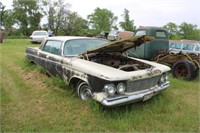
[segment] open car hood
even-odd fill
[[[82,54],[88,53],[99,52],[122,52],[120,53],[127,51],[127,50],[132,48],[135,47],[139,46],[143,43],[147,41],[150,41],[154,39],[154,38],[150,36],[145,35],[143,36],[135,36],[128,38],[116,41],[110,42],[93,49],[89,50]]]

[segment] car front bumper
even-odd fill
[[[101,99],[95,99],[98,101],[104,106],[109,107],[119,106],[122,105],[135,102],[144,101],[151,99],[151,98],[159,93],[169,87],[170,83],[168,80],[167,82],[166,82],[160,86],[157,86],[147,90],[137,93],[127,94],[115,97],[104,97],[104,98],[100,100]],[[96,95],[98,95],[97,93]]]

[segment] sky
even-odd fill
[[[118,19],[117,23],[124,20],[123,19],[122,15],[125,8],[129,11],[129,15],[131,20],[135,20],[134,21],[135,26],[139,27],[140,26],[163,26],[170,22],[177,23],[175,24],[179,25],[184,22],[197,25],[198,29],[200,29],[200,0],[65,0],[66,3],[70,3],[71,5],[70,10],[73,11],[77,12],[79,15],[85,19],[87,19],[87,15],[92,14],[97,7],[101,8],[102,9],[104,8],[109,10],[114,13],[114,15],[118,17]],[[14,0],[0,0],[7,8],[7,9],[11,8],[12,2]]]

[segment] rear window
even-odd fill
[[[156,38],[167,38],[167,35],[165,31],[156,31]]]
[[[33,35],[40,35],[38,36],[42,35],[40,36],[44,35],[47,35],[47,32],[41,32],[37,31],[39,32],[33,32]]]

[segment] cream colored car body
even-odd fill
[[[96,100],[105,106],[111,107],[112,106],[117,106],[125,104],[132,102],[143,101],[150,99],[155,95],[159,93],[169,87],[169,82],[167,78],[167,73],[170,69],[169,67],[164,65],[153,62],[135,58],[129,57],[122,53],[131,48],[138,46],[145,41],[149,41],[153,39],[147,36],[140,37],[133,37],[126,40],[121,40],[113,42],[91,49],[85,51],[77,56],[65,55],[64,52],[68,40],[72,41],[78,39],[90,39],[92,38],[73,37],[67,39],[63,37],[51,37],[46,40],[57,40],[62,42],[61,47],[60,55],[56,55],[52,53],[45,51],[45,41],[41,44],[40,48],[31,48],[27,47],[26,52],[26,58],[30,61],[45,68],[49,74],[61,77],[65,81],[73,84],[77,91],[79,96],[84,100],[91,98]],[[111,86],[114,87],[115,92],[112,94],[108,91],[107,86]],[[123,92],[119,90],[119,86],[123,84],[125,89]]]

